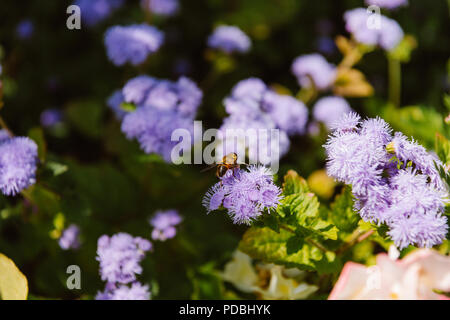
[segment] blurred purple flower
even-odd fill
[[[399,7],[408,5],[408,0],[365,0],[366,5],[371,6],[369,5],[374,5],[391,10],[391,9],[395,9]]]
[[[207,192],[203,199],[203,204],[208,213],[218,209],[222,206],[225,208],[235,224],[246,224],[250,225],[255,219],[262,215],[264,210],[269,211],[277,207],[281,199],[281,189],[276,186],[273,182],[273,176],[269,169],[262,166],[250,166],[247,171],[239,169],[232,170],[228,170],[225,176]]]
[[[31,20],[25,19],[26,20],[22,20],[17,26],[16,29],[16,33],[19,38],[25,40],[31,38],[34,32],[34,24]]]
[[[165,16],[172,16],[174,15],[178,12],[179,8],[179,1],[177,0],[142,0],[142,5],[144,8],[149,10],[149,11],[158,15]]]
[[[218,26],[214,31],[208,38],[208,46],[212,48],[221,50],[227,53],[238,52],[242,53],[246,53],[250,49],[251,45],[251,40],[242,30],[235,26]]]
[[[72,223],[69,227],[64,230],[63,231],[61,236],[58,241],[59,245],[63,250],[74,249],[78,249],[80,246],[79,238],[80,232],[80,230],[78,226]]]
[[[176,230],[175,226],[182,222],[182,218],[176,210],[168,210],[166,211],[157,211],[154,216],[149,222],[154,228],[151,235],[153,240],[157,240],[164,241],[173,238],[176,234]]]
[[[40,122],[43,127],[52,127],[62,122],[63,118],[63,114],[61,110],[57,109],[46,109],[41,113],[40,118]]]
[[[336,70],[335,66],[327,62],[323,56],[319,54],[308,54],[297,57],[294,61],[291,69],[293,74],[296,76],[299,83],[302,87],[311,87],[311,78],[313,81],[315,86],[320,90],[324,90],[331,86],[335,79],[336,75]]]
[[[124,1],[122,0],[75,0],[74,5],[80,6],[81,14],[81,19],[86,25],[90,27],[94,26],[105,19],[109,17],[112,12],[122,6]]]
[[[341,97],[335,96],[328,96],[320,99],[316,102],[313,108],[313,116],[315,120],[324,123],[329,130],[337,120],[338,121],[343,115],[352,111],[351,107],[345,99]]]
[[[372,14],[363,8],[358,8],[345,12],[344,16],[347,31],[350,32],[357,41],[363,44],[370,45],[378,45],[386,50],[390,50],[396,47],[404,37],[403,31],[399,24],[396,21],[381,15],[379,20],[380,24],[379,29],[376,25],[376,21],[377,17],[373,17],[374,24],[370,29],[368,26],[368,22]]]
[[[36,173],[38,158],[38,149],[36,143],[32,140],[26,137],[18,137],[8,138],[3,130],[0,142],[0,189],[4,195],[15,195],[35,183],[36,179]]]
[[[97,256],[97,260],[100,264],[100,274],[102,279],[108,283],[116,283],[127,284],[136,281],[136,275],[141,274],[142,270],[140,263],[144,257],[146,252],[152,249],[152,245],[148,240],[138,237],[133,237],[126,233],[119,233],[110,237],[103,235],[98,239]]]
[[[103,292],[99,292],[96,297],[96,300],[149,300],[151,296],[149,291],[149,287],[138,282],[135,282],[130,285],[132,286],[124,285],[120,285],[116,287],[108,288]]]
[[[164,34],[155,27],[144,24],[139,25],[119,26],[110,27],[105,34],[105,44],[107,51],[107,55],[112,63],[117,66],[121,66],[128,62],[134,65],[138,65],[144,62],[149,55],[157,51],[163,43],[164,38]]]

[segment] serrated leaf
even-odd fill
[[[254,258],[266,262],[280,264],[289,267],[295,267],[303,270],[316,271],[320,273],[327,273],[336,271],[338,266],[334,252],[323,252],[318,248],[310,244],[305,242],[300,249],[296,251],[293,247],[294,243],[302,244],[297,240],[290,240],[294,234],[283,229],[278,233],[268,228],[259,228],[251,227],[244,235],[239,245],[239,249]]]
[[[23,274],[17,267],[11,259],[0,253],[0,299],[5,300],[26,300],[28,293],[28,285],[26,277]]]
[[[289,170],[285,176],[284,178],[283,189],[283,193],[285,196],[293,194],[300,193],[308,192],[309,190],[306,180],[298,175],[296,171],[292,170]]]
[[[359,215],[353,210],[353,198],[349,188],[344,188],[341,193],[336,197],[334,202],[330,206],[331,210],[330,215],[332,221],[336,226],[340,230],[347,232],[352,232],[357,226],[360,219]]]

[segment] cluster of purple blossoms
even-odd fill
[[[50,127],[57,125],[62,122],[63,118],[63,114],[61,110],[57,109],[46,109],[41,113],[40,118],[40,122],[42,126],[47,128]]]
[[[80,234],[80,230],[78,226],[72,223],[69,227],[64,230],[63,231],[61,236],[58,241],[59,245],[63,250],[74,249],[78,249],[80,246],[79,236]]]
[[[176,233],[176,226],[182,222],[182,218],[176,210],[169,210],[165,211],[157,211],[154,216],[150,219],[150,223],[154,228],[152,232],[151,236],[153,240],[157,240],[164,241],[171,238],[175,237]]]
[[[319,99],[315,104],[312,112],[313,114],[314,120],[324,123],[327,128],[331,128],[334,123],[342,117],[343,115],[352,111],[351,107],[345,99],[341,97],[335,96],[329,96]]]
[[[104,40],[108,57],[113,64],[117,66],[121,66],[128,62],[134,65],[138,65],[144,62],[149,55],[157,51],[163,43],[164,38],[164,34],[155,27],[145,24],[135,24],[137,25],[121,26],[113,26],[106,31]]]
[[[38,158],[38,147],[34,141],[26,137],[15,137],[11,138],[5,130],[0,130],[0,190],[5,195],[15,195],[35,183]]]
[[[392,50],[397,46],[404,37],[404,33],[401,27],[396,21],[381,15],[377,21],[378,17],[371,17],[372,13],[363,8],[356,8],[345,13],[344,16],[347,31],[352,34],[356,41],[363,44],[370,45],[377,45],[386,50]]]
[[[25,40],[31,38],[34,32],[34,23],[30,20],[27,19],[22,21],[17,25],[16,29],[16,33],[19,38],[23,40]]]
[[[176,14],[178,12],[179,8],[179,1],[177,0],[142,0],[142,6],[146,9],[155,14],[163,16],[172,16]]]
[[[380,224],[384,222],[389,228],[389,235],[397,247],[402,248],[414,244],[420,247],[429,247],[441,243],[446,237],[448,228],[447,219],[443,214],[445,206],[448,201],[448,191],[441,179],[436,166],[443,166],[437,157],[429,153],[420,145],[410,140],[398,131],[392,137],[392,130],[388,124],[380,118],[361,120],[357,114],[352,112],[345,115],[333,127],[333,131],[325,146],[328,158],[327,167],[328,174],[340,181],[352,186],[352,192],[356,199],[355,208],[364,220]]]
[[[136,138],[139,142],[144,152],[160,154],[168,163],[171,159],[171,151],[178,141],[171,141],[172,132],[176,129],[185,129],[193,134],[193,123],[198,107],[201,103],[203,95],[201,91],[194,82],[185,77],[180,77],[177,82],[156,79],[148,76],[139,76],[128,81],[122,90],[123,97],[125,102],[134,104],[138,107],[135,111],[128,113],[124,116],[121,128],[128,138],[132,139]]]
[[[320,90],[324,90],[328,88],[332,85],[335,80],[336,76],[336,67],[332,64],[328,63],[326,59],[320,54],[315,53],[300,56],[295,59],[293,63],[291,68],[292,72],[297,78],[299,84],[303,87],[309,87],[312,85],[311,80],[312,80],[315,87]]]
[[[264,210],[276,209],[282,197],[280,188],[273,183],[273,176],[269,169],[263,166],[249,166],[248,171],[239,169],[228,170],[218,183],[213,186],[206,194],[203,199],[203,204],[208,213],[218,209],[223,206],[225,208],[235,224],[249,224],[263,214]]]
[[[399,7],[408,5],[408,0],[366,0],[365,2],[368,6],[373,5],[380,6],[378,7],[389,9],[387,10],[395,9]]]
[[[260,153],[272,157],[274,151],[272,147],[278,148],[278,157],[283,156],[288,150],[290,145],[289,136],[304,133],[308,117],[308,111],[305,105],[300,101],[291,96],[279,94],[267,87],[263,81],[257,78],[251,78],[240,81],[232,90],[232,94],[225,99],[224,103],[226,111],[229,115],[224,121],[220,129],[224,136],[223,142],[224,150],[219,150],[218,156],[234,152],[240,156],[238,147],[233,139],[227,139],[227,135],[231,130],[239,134],[238,130],[244,130],[243,135],[239,137],[242,141],[250,150],[254,150],[258,149]],[[277,129],[279,133],[279,141],[272,141],[272,136],[268,134],[264,136],[260,134],[259,129],[266,131],[272,129]],[[249,153],[249,157],[251,161],[265,164],[258,155]],[[255,130],[254,134],[249,134],[248,129]]]
[[[237,52],[244,53],[248,52],[251,46],[251,40],[242,30],[235,26],[218,26],[214,31],[208,38],[208,46],[214,49],[218,49],[223,51],[229,54],[233,52]]]
[[[82,21],[88,26],[90,27],[94,26],[105,19],[109,17],[112,12],[122,6],[124,1],[122,0],[76,0],[73,4],[80,7]]]
[[[150,298],[150,293],[147,286],[142,286],[137,280],[135,276],[142,273],[141,261],[145,256],[145,252],[152,250],[152,244],[148,240],[138,237],[133,237],[126,233],[119,233],[110,237],[103,235],[98,239],[97,254],[97,260],[100,264],[100,273],[102,280],[106,281],[105,291],[97,293],[96,300],[141,300]]]

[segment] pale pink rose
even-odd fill
[[[376,258],[376,265],[368,267],[363,265],[352,262],[346,263],[335,286],[332,291],[329,297],[330,300],[388,300],[394,299],[407,300],[430,300],[448,299],[445,295],[441,295],[433,291],[433,289],[445,292],[450,292],[450,257],[442,255],[436,251],[428,249],[420,249],[413,252],[401,260],[393,260],[386,254],[379,254]]]

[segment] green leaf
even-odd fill
[[[104,130],[103,129],[102,121],[104,109],[102,105],[94,101],[87,100],[89,101],[78,101],[70,104],[67,108],[66,113],[70,121],[75,127],[78,131],[85,135],[89,137],[96,138],[100,137]]]
[[[353,210],[353,198],[349,188],[345,187],[340,194],[336,197],[334,202],[330,206],[331,210],[330,215],[331,219],[338,229],[345,232],[352,232],[357,226],[360,219],[359,215]]]
[[[0,298],[3,300],[26,300],[28,293],[28,285],[26,277],[22,273],[17,267],[11,259],[0,253]]]
[[[47,162],[45,167],[52,171],[53,175],[56,176],[60,175],[64,173],[68,170],[68,166],[67,165],[55,162]]]
[[[120,108],[125,111],[127,112],[131,112],[136,110],[136,105],[132,103],[123,102],[120,104]]]
[[[314,271],[321,273],[328,273],[337,271],[339,267],[339,263],[333,252],[323,252],[318,248],[306,242],[304,243],[298,238],[292,239],[293,234],[283,229],[278,233],[268,228],[261,228],[251,227],[244,235],[239,245],[239,249],[254,258],[270,263],[274,263],[283,265],[287,267],[295,267],[303,270]]]
[[[298,175],[294,170],[289,170],[287,174],[286,174],[284,178],[283,189],[283,193],[285,196],[294,194],[308,192],[309,190],[306,180]]]

